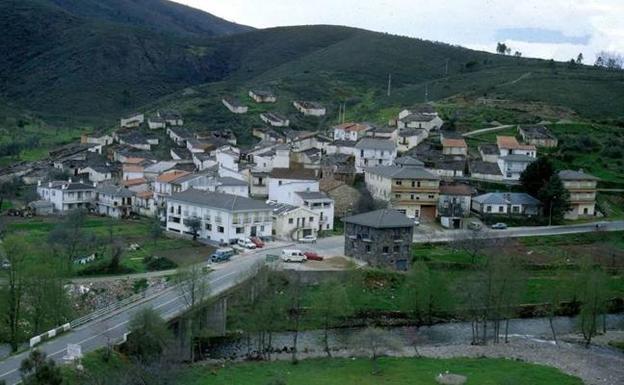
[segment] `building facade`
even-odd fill
[[[564,170],[559,172],[559,176],[570,195],[570,202],[572,206],[571,210],[566,213],[565,218],[573,220],[584,217],[593,217],[596,213],[596,198],[598,178],[580,171]]]

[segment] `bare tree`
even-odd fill
[[[302,300],[303,294],[303,284],[301,278],[301,274],[298,270],[294,270],[294,278],[290,279],[287,292],[288,308],[288,314],[293,332],[292,361],[297,363],[297,346],[301,321],[303,314]]]
[[[598,317],[606,313],[606,306],[608,298],[608,291],[606,285],[608,278],[602,268],[594,266],[588,258],[583,264],[580,275],[580,299],[581,303],[580,320],[580,328],[587,346],[591,344],[592,339],[598,332]]]
[[[476,264],[478,262],[478,258],[481,257],[486,249],[491,247],[494,241],[489,238],[487,230],[472,229],[467,230],[462,230],[455,233],[450,244],[452,248],[465,252],[470,258],[472,264]]]
[[[328,357],[331,357],[331,351],[329,345],[328,331],[334,322],[348,316],[352,312],[352,308],[344,286],[334,279],[321,283],[316,294],[313,299],[312,306],[311,305],[313,315],[320,320],[323,327],[323,343],[325,351]]]
[[[402,350],[402,345],[400,340],[386,331],[380,328],[368,327],[355,335],[352,340],[352,343],[355,348],[370,358],[373,366],[372,371],[373,374],[379,374],[380,372],[378,362],[378,358],[390,352],[397,352]]]
[[[13,352],[18,350],[19,344],[23,337],[23,325],[26,289],[27,283],[27,259],[30,249],[30,245],[18,236],[9,236],[2,241],[2,246],[4,254],[4,258],[7,262],[6,275],[7,273],[6,284],[3,288],[4,310],[4,321],[7,327],[9,336],[9,342]]]
[[[180,268],[175,274],[174,279],[177,289],[187,306],[186,315],[182,318],[187,322],[188,330],[188,335],[190,343],[191,360],[193,360],[195,350],[193,341],[199,332],[200,322],[194,322],[198,312],[198,307],[206,301],[210,293],[210,287],[207,275],[204,271],[203,267],[199,264],[193,264]]]

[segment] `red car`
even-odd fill
[[[319,261],[323,261],[324,258],[323,257],[318,255],[317,253],[309,251],[307,251],[303,253],[307,260]]]
[[[261,239],[256,237],[253,237],[249,240],[251,240],[251,242],[255,244],[257,248],[261,248],[264,247],[265,244],[264,243]]]

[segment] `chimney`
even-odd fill
[[[68,178],[68,182],[71,183],[72,183],[72,178],[70,178],[72,177]]]
[[[37,185],[39,187],[41,187],[41,180],[38,180]]]

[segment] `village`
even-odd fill
[[[345,234],[345,255],[360,258],[374,265],[406,270],[409,266],[411,237],[426,228],[480,230],[485,228],[504,229],[515,223],[552,223],[552,207],[523,191],[519,181],[524,170],[539,158],[539,149],[557,147],[557,139],[545,125],[518,125],[516,135],[496,135],[496,141],[469,148],[469,134],[449,129],[432,104],[420,104],[404,109],[385,125],[344,121],[316,132],[293,130],[285,112],[264,112],[258,117],[263,124],[250,128],[257,142],[250,146],[239,146],[234,131],[192,131],[185,128],[183,115],[175,111],[157,111],[152,114],[136,113],[120,119],[118,128],[111,133],[83,134],[81,141],[50,152],[50,162],[18,165],[11,170],[27,184],[36,184],[38,199],[28,204],[29,213],[40,216],[63,214],[75,209],[85,209],[94,214],[116,218],[157,217],[169,234],[191,237],[216,247],[234,245],[238,248],[253,248],[274,240],[309,243],[328,235]],[[570,205],[565,220],[598,218],[600,214],[596,209],[597,178],[580,170],[556,170],[569,195]],[[249,90],[249,100],[244,102],[232,97],[223,97],[222,104],[233,114],[247,114],[249,103],[276,103],[277,94],[266,90]],[[318,102],[293,101],[295,113],[310,117],[324,117],[328,110]],[[390,244],[376,243],[372,250],[370,233],[379,232],[374,239],[390,239]]]

